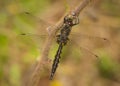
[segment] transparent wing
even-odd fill
[[[93,50],[86,47],[80,46],[79,44],[75,43],[82,53],[83,55],[88,56],[89,54],[90,58],[92,56],[96,58],[98,60],[100,60],[100,58]]]
[[[27,24],[24,24],[24,25],[29,26],[28,25],[33,27],[31,28],[33,29],[32,32],[33,32],[34,29],[34,32],[38,34],[40,34],[44,35],[42,34],[46,35],[50,33],[50,32],[53,28],[51,27],[56,27],[52,24],[47,22],[49,21],[45,20],[47,19],[43,19],[34,15],[29,12],[25,11],[27,12],[23,12],[18,15],[18,16],[20,19],[21,20],[25,23]],[[22,27],[23,24],[21,24]],[[28,28],[28,29],[30,28],[28,26]],[[23,29],[27,29],[27,28],[25,28]],[[24,31],[26,30],[22,30]],[[25,26],[23,26],[23,27],[24,27]]]
[[[85,34],[77,33],[72,33],[71,36],[72,40],[73,40],[79,44],[83,46],[91,47],[92,49],[92,47],[95,48],[102,48],[103,47],[111,45],[110,44],[110,40],[108,38],[95,36]]]
[[[79,56],[88,57],[93,57],[97,59],[99,62],[100,58],[98,54],[97,56],[98,53],[95,51],[98,49],[102,49],[100,48],[105,49],[106,49],[106,47],[110,45],[110,40],[106,38],[102,37],[92,36],[84,34],[79,34],[81,33],[77,34],[79,33],[73,33],[75,34],[72,33],[69,39],[70,40],[68,44],[70,44],[71,48],[72,48],[72,52],[74,52],[75,57],[77,53],[78,54],[80,54],[77,56],[81,57]]]
[[[71,45],[72,51],[71,53],[75,56],[78,57],[79,55],[79,59],[82,55],[82,57],[89,57],[87,56],[92,57],[94,57],[90,59],[92,59],[96,58],[96,60],[100,60],[100,58],[94,51],[94,50],[87,47],[83,46],[76,42],[72,40],[70,40],[68,44],[68,46]],[[80,54],[78,55],[77,55],[75,54]],[[73,48],[74,48],[74,49],[73,50]]]
[[[19,29],[20,27],[19,32],[21,34],[18,34],[18,37],[22,38],[22,40],[28,40],[35,44],[37,48],[38,46],[39,49],[43,48],[41,47],[44,43],[46,38],[48,37],[49,33],[53,28],[51,27],[58,28],[52,24],[48,23],[48,21],[43,21],[47,19],[44,19],[44,20],[40,18],[35,15],[31,14],[31,13],[26,11],[26,12],[19,13],[18,16],[19,19],[22,20],[22,23],[19,24]],[[23,23],[24,21],[24,25]]]
[[[47,37],[47,35],[40,35],[29,33],[21,33],[22,34],[18,34],[17,38],[18,37],[21,41],[22,42],[28,45],[29,46],[33,45],[34,46],[41,51],[43,44],[44,44]]]
[[[39,49],[41,51],[45,42],[49,35],[42,35],[29,33],[21,33],[21,35],[20,33],[18,37],[20,37],[23,41],[27,41],[27,43],[30,43],[35,45],[37,49]],[[51,45],[52,47],[51,46],[51,51],[50,52],[54,52],[55,55],[56,51],[55,51],[57,48],[56,37],[54,37],[53,41],[53,45]],[[52,53],[52,54],[53,54],[54,53]],[[51,58],[51,55],[50,56]]]

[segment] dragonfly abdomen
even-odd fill
[[[63,44],[64,43],[60,43],[59,46],[59,47],[55,56],[55,58],[53,62],[51,73],[50,78],[51,81],[55,73],[58,66],[58,64],[60,60],[61,56],[60,56],[62,52]]]

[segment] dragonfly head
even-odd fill
[[[68,14],[68,15],[64,17],[64,22],[65,24],[69,24],[71,26],[75,25],[79,23],[79,18],[74,14],[76,13],[71,13],[73,14]]]

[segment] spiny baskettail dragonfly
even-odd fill
[[[70,39],[69,38],[70,32],[71,34],[72,27],[78,24],[79,24],[79,17],[75,14],[77,13],[72,12],[71,13],[66,15],[63,19],[63,22],[61,28],[60,26],[60,31],[59,32],[56,36],[56,41],[58,45],[58,49],[55,55],[54,61],[53,62],[50,76],[50,80],[52,80],[58,66],[58,64],[60,60],[63,47],[67,44]],[[88,36],[83,34],[78,34],[77,38],[78,36],[81,37],[88,37],[88,40],[90,38],[91,40],[92,36]],[[102,39],[104,41],[109,41],[105,38],[95,37],[93,37],[94,40],[94,38],[98,39]],[[89,52],[96,57],[99,57],[97,55],[86,49],[87,52]],[[25,14],[29,15],[33,15],[29,13],[30,12],[25,12]],[[20,35],[27,35],[27,33],[23,33]],[[33,17],[38,20],[39,19],[34,17],[36,16],[30,16]],[[40,21],[41,23],[41,18]],[[43,24],[43,19],[42,22]],[[33,33],[32,35],[34,35]]]
[[[62,51],[63,45],[64,47],[67,43],[69,39],[68,37],[70,33],[73,26],[78,24],[79,22],[79,18],[75,15],[77,14],[74,13],[70,14],[64,17],[63,24],[61,28],[60,33],[61,34],[57,35],[57,42],[59,45],[57,52],[55,56],[55,58],[53,62],[51,73],[50,78],[51,80],[53,77],[59,62],[59,60],[61,56],[60,56]]]

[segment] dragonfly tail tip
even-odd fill
[[[50,77],[49,80],[52,80],[53,78],[54,77]]]

